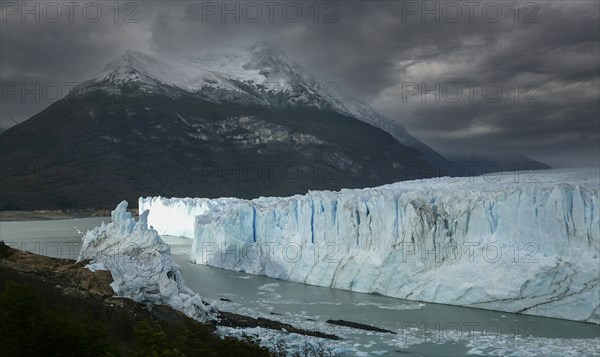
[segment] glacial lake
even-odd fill
[[[344,355],[353,356],[440,356],[497,355],[531,356],[540,355],[572,356],[600,355],[600,325],[437,304],[416,302],[386,297],[306,285],[189,263],[188,255],[192,240],[175,237],[163,237],[171,246],[173,257],[181,265],[183,276],[188,286],[210,302],[224,310],[282,321],[302,328],[338,334],[343,340],[331,346]],[[36,221],[0,222],[0,239],[14,247],[49,256],[76,259],[79,251],[81,238],[87,230],[111,220],[107,217]],[[324,322],[329,319],[353,321],[394,331],[396,334],[370,332],[332,325]],[[247,334],[266,335],[275,333],[268,330],[251,330]]]

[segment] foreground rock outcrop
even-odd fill
[[[12,248],[0,241],[0,297],[18,301],[25,290],[42,301],[49,310],[64,314],[66,309],[67,315],[82,321],[98,327],[103,334],[97,339],[106,339],[111,348],[108,352],[118,355],[142,355],[153,352],[153,348],[166,348],[183,351],[193,351],[197,344],[203,345],[202,351],[215,355],[234,353],[241,356],[274,355],[272,351],[262,347],[251,341],[240,341],[230,337],[223,338],[215,334],[218,326],[239,328],[258,327],[279,332],[283,330],[301,335],[329,339],[340,339],[334,335],[300,329],[285,323],[262,318],[256,318],[209,308],[209,302],[199,300],[203,307],[212,311],[211,320],[201,323],[166,304],[149,304],[147,300],[138,302],[126,297],[120,296],[112,289],[116,282],[109,270],[89,270],[96,265],[89,260],[76,261],[42,256]],[[0,336],[0,355],[8,351],[12,355],[42,353],[36,350],[21,349],[17,351],[14,347],[27,347],[26,341],[8,340],[11,336]],[[7,317],[0,327],[9,328],[29,312],[30,304],[24,301],[26,311],[11,319]],[[164,335],[164,345],[146,346],[144,341],[149,335],[154,340]],[[72,331],[58,331],[72,336]],[[39,326],[41,332],[50,327]],[[29,331],[20,331],[26,338]],[[81,351],[68,351],[76,354]]]
[[[159,333],[173,339],[171,348],[189,349],[190,343],[175,340],[189,332],[193,332],[197,339],[207,345],[208,350],[217,351],[231,344],[259,355],[268,355],[268,351],[231,340],[223,341],[213,333],[216,329],[215,323],[199,323],[167,305],[148,306],[123,297],[116,296],[111,286],[113,280],[109,271],[91,271],[85,267],[90,261],[76,261],[42,256],[11,248],[0,241],[0,300],[2,304],[0,330],[0,355],[14,356],[45,355],[98,356],[106,354],[118,356],[142,355],[146,352],[162,352],[162,346],[149,346],[144,342],[147,337]]]

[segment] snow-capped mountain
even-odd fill
[[[203,49],[200,54],[183,58],[159,60],[137,51],[128,51],[120,58],[109,64],[95,79],[84,84],[85,87],[101,85],[109,89],[116,84],[137,83],[146,91],[169,92],[169,88],[181,90],[198,95],[205,99],[215,102],[232,102],[261,105],[272,107],[301,106],[313,107],[323,110],[331,110],[342,115],[353,117],[388,132],[403,145],[416,148],[423,153],[428,161],[435,163],[447,163],[446,159],[408,132],[403,125],[380,114],[367,104],[348,95],[334,83],[321,83],[298,63],[290,59],[282,49],[273,44],[267,45],[261,43],[244,47],[226,47]]]
[[[375,113],[368,106],[340,100],[340,94],[330,96],[309,74],[279,51],[259,46],[242,48],[233,47],[179,59],[159,60],[131,50],[108,65],[102,72],[75,88],[73,92],[33,117],[1,134],[0,151],[4,180],[0,188],[2,209],[112,207],[124,199],[136,203],[138,197],[147,195],[246,198],[304,193],[308,190],[352,188],[372,186],[437,174],[434,165],[422,151],[396,139],[385,131],[363,121],[381,121],[378,115],[364,115],[357,119],[351,112]]]

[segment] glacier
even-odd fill
[[[92,271],[99,270],[109,270],[113,279],[111,287],[116,294],[147,305],[166,304],[198,321],[203,322],[215,319],[210,308],[204,306],[200,296],[187,287],[182,277],[180,268],[173,260],[170,253],[170,247],[164,242],[153,228],[148,226],[147,219],[148,211],[141,213],[137,223],[127,211],[127,201],[122,201],[111,214],[112,222],[108,224],[104,224],[87,232],[83,238],[82,245],[78,261],[87,260],[92,261],[86,267]]]
[[[413,300],[496,310],[596,323],[600,323],[600,245],[599,198],[600,176],[597,168],[588,169],[501,173],[477,177],[453,178],[449,177],[401,182],[374,188],[327,191],[311,191],[307,194],[281,198],[263,197],[251,200],[231,199],[190,199],[140,198],[140,207],[149,210],[148,220],[160,233],[193,237],[191,260],[197,263],[302,283]]]
[[[244,201],[236,198],[221,198],[217,199],[197,198],[168,198],[157,196],[159,197],[140,197],[138,201],[138,208],[139,212],[148,211],[147,221],[161,235],[191,238],[194,238],[194,227],[195,217],[210,212],[220,212],[233,205]]]

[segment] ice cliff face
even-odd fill
[[[138,207],[140,212],[148,211],[148,223],[162,235],[166,235],[190,238],[194,238],[194,227],[195,217],[210,212],[214,213],[220,212],[229,207],[244,201],[236,198],[222,198],[218,199],[196,198],[188,198],[140,197],[138,203]]]
[[[78,260],[90,259],[93,263],[89,265],[90,270],[99,269],[106,269],[110,271],[114,281],[111,286],[117,295],[126,297],[138,302],[150,304],[166,304],[199,321],[206,321],[212,318],[211,314],[204,306],[199,295],[195,294],[185,285],[179,267],[171,258],[169,246],[164,243],[156,231],[147,224],[147,211],[141,214],[137,223],[126,210],[128,202],[122,201],[111,214],[112,222],[107,225],[103,224],[86,233]]]
[[[189,220],[197,213],[191,259],[197,263],[309,284],[379,294],[401,298],[600,323],[600,288],[599,177],[597,169],[588,170],[508,173],[472,178],[443,178],[403,182],[370,189],[310,192],[303,196],[241,200],[224,205],[218,200],[210,200],[146,199],[152,216],[157,202]],[[179,233],[189,234],[189,222]],[[165,217],[165,230],[170,229]]]

